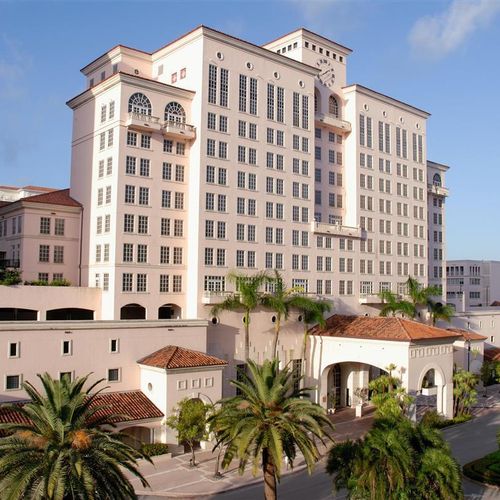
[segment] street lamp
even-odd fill
[[[470,371],[470,359],[471,343],[470,339],[466,339],[465,343],[467,347],[467,371]]]

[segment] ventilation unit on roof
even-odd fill
[[[135,69],[134,72],[135,75],[139,75],[139,70],[137,69]]]

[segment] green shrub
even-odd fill
[[[421,420],[423,424],[433,428],[441,428],[445,420],[443,416],[437,413],[437,411],[433,410],[432,411],[428,411],[423,415],[422,420]]]
[[[46,286],[49,284],[45,281],[39,280],[35,280],[31,281],[25,281],[24,284],[28,286]]]
[[[463,466],[463,474],[474,480],[485,483],[497,486],[500,486],[500,451],[496,451],[482,458],[469,463]]]
[[[16,285],[22,283],[21,274],[21,272],[17,270],[5,270],[2,274],[0,278],[0,285],[9,286]]]
[[[474,417],[470,414],[457,416],[451,419],[447,419],[440,415],[434,410],[425,413],[422,418],[422,422],[430,427],[440,429],[453,425],[463,423],[470,420]]]
[[[141,446],[141,451],[145,454],[151,457],[151,456],[155,456],[162,455],[168,453],[168,445],[164,443],[146,443]]]
[[[71,286],[71,282],[69,280],[62,278],[64,279],[59,279],[53,280],[50,284],[50,286],[62,286],[67,287]]]

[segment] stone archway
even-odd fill
[[[368,389],[369,382],[383,373],[388,373],[383,368],[366,363],[355,361],[341,361],[343,362],[334,363],[325,367],[321,376],[320,393],[320,404],[326,408],[331,409],[341,407],[353,407],[359,402],[356,394],[358,389]]]
[[[175,304],[169,303],[170,304],[165,304],[159,307],[158,312],[158,319],[180,319],[182,316],[182,312],[181,307]]]
[[[120,308],[120,320],[131,320],[146,319],[146,309],[141,305],[134,303],[130,303],[132,304],[127,304]]]
[[[427,386],[432,390],[428,392],[428,395],[436,396],[436,412],[450,418],[453,416],[453,385],[451,381],[447,381],[442,369],[435,363],[428,363],[421,371],[418,380],[417,388],[421,393]]]

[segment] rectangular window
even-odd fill
[[[51,220],[49,217],[41,217],[40,220],[40,234],[50,234],[50,230]],[[56,219],[56,221],[58,220],[62,220],[60,219]]]
[[[53,255],[54,263],[64,263],[64,246],[60,246],[56,245],[55,247],[54,245],[54,253]]]
[[[147,274],[139,273],[136,278],[136,288],[137,292],[146,292],[147,290]]]
[[[150,149],[151,145],[151,136],[149,135],[142,134],[141,137],[141,147],[145,149]]]
[[[228,84],[229,72],[227,69],[221,68],[220,71],[220,80],[219,101],[219,105],[224,107],[228,107]]]
[[[39,248],[39,261],[42,262],[49,262],[50,249],[49,245],[40,245]]]
[[[120,380],[120,369],[118,368],[111,368],[113,369],[108,369],[107,376],[107,381],[110,382],[119,382]]]
[[[127,145],[130,146],[137,146],[137,133],[129,131],[127,133]]]
[[[21,388],[21,376],[19,375],[6,375],[5,382],[5,389],[8,390],[16,390]]]

